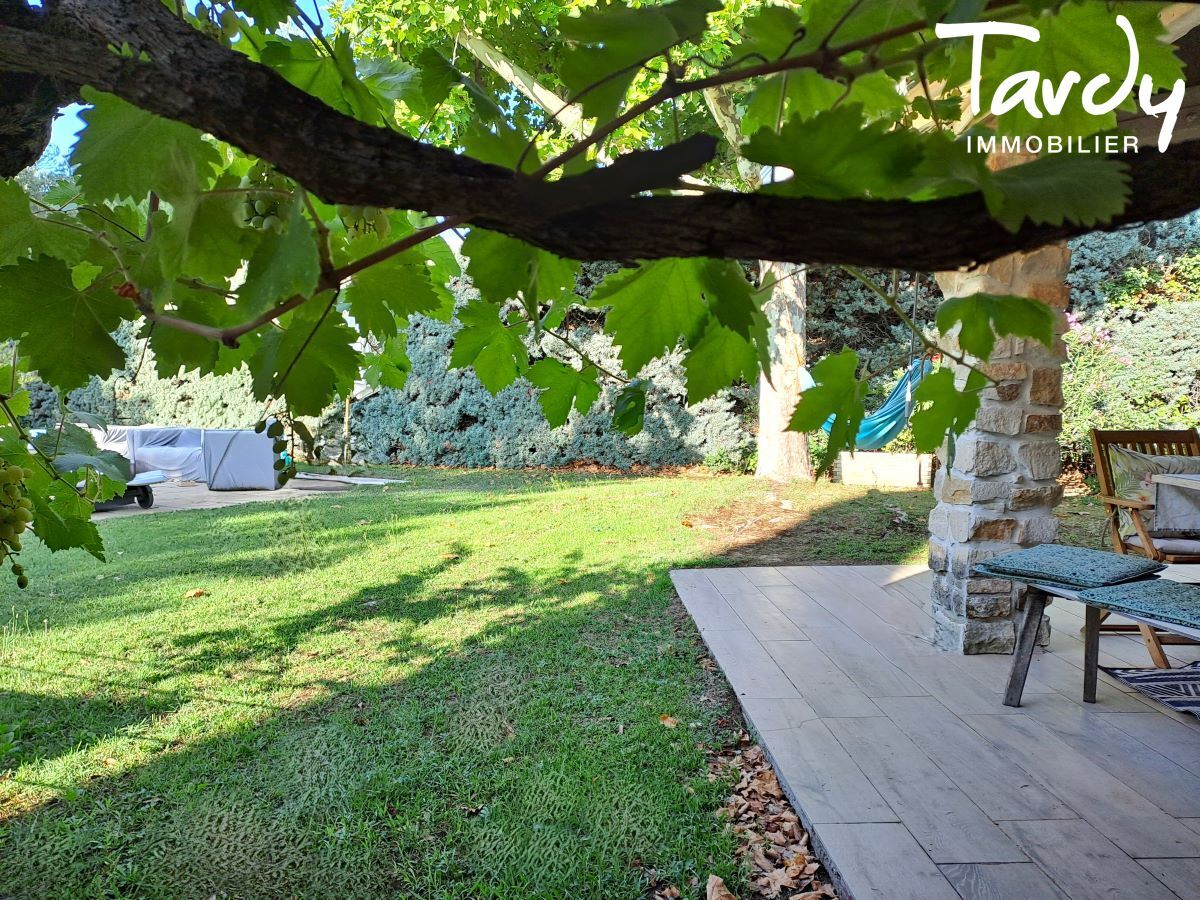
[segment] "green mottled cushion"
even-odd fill
[[[1186,584],[1165,580],[1156,579],[1146,581],[1092,589],[1081,592],[1079,596],[1084,602],[1120,613],[1127,613],[1185,626],[1200,627],[1200,585]]]
[[[1111,465],[1114,495],[1118,498],[1155,504],[1155,486],[1152,479],[1155,474],[1200,474],[1200,457],[1149,454],[1117,447],[1110,447],[1108,451]],[[1136,532],[1128,509],[1119,509],[1122,534],[1128,536]],[[1148,509],[1141,512],[1143,521],[1152,535],[1156,534],[1154,524],[1154,509]],[[1172,533],[1168,536],[1192,537],[1192,534]]]
[[[1145,577],[1166,568],[1164,564],[1140,557],[1055,544],[1045,544],[996,557],[974,566],[975,573],[1027,582],[1033,582],[1074,589],[1093,588],[1126,582]]]

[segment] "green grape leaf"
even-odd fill
[[[47,254],[69,262],[76,260],[85,253],[90,239],[69,217],[58,213],[35,215],[31,208],[29,199],[16,180],[0,179],[0,266],[8,265],[23,257]]]
[[[359,60],[358,67],[359,78],[376,96],[393,102],[399,101],[409,103],[415,98],[421,96],[422,87],[421,70],[400,60],[376,57]]]
[[[687,379],[687,397],[689,405],[697,403],[714,395],[740,378],[753,383],[758,373],[759,360],[754,345],[740,334],[720,324],[714,318],[709,324],[701,338],[693,345],[684,362]]]
[[[800,69],[773,75],[763,80],[753,93],[742,118],[741,127],[744,134],[751,135],[763,128],[775,130],[791,118],[805,120],[832,109],[836,105],[849,104],[861,106],[865,122],[895,123],[904,113],[907,106],[904,96],[898,92],[896,82],[884,72],[869,73],[855,79],[848,90],[844,85],[826,78],[813,69]]]
[[[34,218],[30,206],[30,202],[21,186],[14,180],[0,178],[0,266],[7,266],[27,255],[36,240]]]
[[[640,264],[637,268],[624,269],[609,275],[592,293],[588,304],[593,307],[611,307],[606,317],[605,329],[620,347],[620,355],[626,372],[635,376],[647,362],[674,348],[681,338],[689,342],[701,331],[710,311],[703,297],[710,272],[709,260],[670,258]]]
[[[235,5],[238,10],[251,17],[259,28],[269,31],[275,29],[291,17],[293,10],[293,0],[236,0]]]
[[[10,396],[7,402],[8,407],[15,416],[25,416],[29,414],[31,407],[31,396],[28,390],[18,390]],[[5,383],[4,380],[3,370],[0,370],[0,384]],[[10,369],[11,372],[11,367],[5,367]]]
[[[520,297],[525,301],[525,307],[535,312],[537,303],[553,303],[572,293],[580,263],[563,258],[502,234],[474,227],[462,245],[462,253],[469,258],[468,273],[483,299],[490,303],[499,304]]]
[[[472,366],[479,380],[493,395],[509,385],[528,369],[528,352],[521,338],[520,329],[509,327],[503,322],[496,307],[488,303],[475,302],[468,304],[458,311],[458,318],[461,326],[455,335],[450,361],[450,368],[462,368]]]
[[[91,520],[92,504],[58,479],[53,478],[39,465],[30,460],[29,466],[34,469],[34,476],[25,480],[26,491],[33,507],[32,531],[51,552],[72,549],[82,549],[98,559],[104,561],[103,543],[98,530]]]
[[[344,292],[350,311],[361,330],[381,338],[394,336],[403,325],[403,321],[411,314],[435,312],[441,308],[442,301],[429,278],[428,268],[418,262],[407,261],[402,254],[371,267],[356,275]]]
[[[125,365],[125,354],[110,335],[121,324],[121,312],[129,303],[112,293],[100,290],[81,292],[74,287],[71,270],[59,260],[47,256],[33,260],[21,260],[14,266],[0,268],[0,338],[18,339],[22,353],[44,381],[61,390],[68,390],[85,385],[93,374],[103,377]]]
[[[933,452],[939,448],[948,434],[957,435],[963,433],[974,418],[980,406],[980,391],[986,384],[986,377],[973,370],[969,374],[962,392],[956,388],[953,370],[942,368],[924,377],[913,393],[913,399],[918,407],[911,416],[910,423],[915,446],[919,452]]]
[[[777,132],[767,129],[758,130],[743,147],[745,158],[767,165],[788,167],[794,173],[791,178],[765,187],[764,192],[787,196],[832,199],[869,196],[878,199],[904,198],[911,189],[910,179],[923,158],[921,137],[911,131],[892,131],[884,122],[866,123],[860,104],[844,105],[806,120],[792,118]]]
[[[372,387],[385,387],[398,390],[403,388],[412,369],[412,365],[407,354],[407,332],[402,332],[395,337],[389,340],[380,353],[365,356],[364,378]]]
[[[114,451],[99,451],[91,433],[78,425],[67,422],[32,440],[34,444],[45,456],[52,458],[54,467],[60,474],[73,474],[86,467],[112,481],[122,484],[128,481],[131,476],[129,460]]]
[[[721,9],[721,3],[716,0],[677,0],[673,3],[635,8],[612,4],[585,9],[578,15],[563,14],[558,21],[560,35],[568,42],[559,73],[571,96],[577,98],[586,117],[610,118],[616,111],[642,62],[659,55],[668,48],[690,38],[697,38],[706,28],[708,14]]]
[[[745,21],[741,29],[742,43],[733,49],[734,59],[749,65],[772,61],[784,57],[804,33],[801,15],[797,9],[780,4],[771,4],[763,7]]]
[[[582,372],[569,365],[551,358],[544,358],[533,365],[526,376],[529,381],[541,388],[538,399],[548,422],[555,429],[565,424],[573,406],[584,416],[599,397],[600,389],[595,368],[587,364]]]
[[[1083,156],[1061,153],[1044,156],[1031,162],[997,171],[985,185],[985,196],[990,214],[1015,233],[1026,219],[1038,224],[1061,224],[1067,220],[1090,226],[1111,221],[1112,217],[1124,210],[1131,192],[1128,166],[1119,161],[1099,156]]]
[[[461,72],[434,48],[428,47],[419,53],[415,60],[420,70],[421,89],[419,96],[411,95],[404,102],[421,116],[428,117],[448,98],[454,87],[462,85],[471,101],[474,111],[481,120],[492,123],[505,121],[505,115],[490,95],[473,80]]]
[[[864,403],[868,387],[867,382],[858,377],[859,360],[855,352],[847,348],[838,353],[827,356],[810,370],[815,386],[804,391],[789,423],[789,430],[810,432],[822,427],[830,418],[834,419],[829,434],[828,449],[819,462],[819,471],[826,472],[841,449],[854,449],[858,429],[865,415]]]
[[[342,31],[332,42],[334,55],[330,56],[306,37],[293,39],[275,38],[267,42],[260,55],[261,62],[275,70],[297,87],[318,98],[331,107],[370,124],[382,125],[390,121],[392,100],[378,96],[360,79],[353,56],[349,35]]]
[[[1033,299],[1015,296],[980,293],[969,296],[947,299],[936,312],[936,323],[940,334],[947,335],[957,324],[962,323],[957,339],[960,347],[975,358],[985,361],[990,357],[997,337],[1014,336],[1032,338],[1048,347],[1053,344],[1055,313],[1048,305]]]
[[[415,251],[425,257],[430,269],[431,278],[437,286],[444,287],[449,280],[462,274],[462,270],[454,250],[440,234],[423,242]],[[423,228],[433,223],[429,218],[415,213],[409,213],[409,222],[414,229]]]
[[[148,340],[153,354],[155,369],[161,378],[173,378],[182,370],[214,371],[222,348],[217,341],[176,328],[166,327],[148,327],[144,335]],[[177,286],[172,297],[173,315],[196,323],[220,328],[235,324],[239,313],[216,295]]]
[[[179,270],[184,274],[210,282],[220,282],[229,278],[240,268],[242,261],[252,255],[254,249],[263,236],[263,232],[245,226],[246,214],[244,198],[234,194],[214,194],[198,195],[190,205],[187,217],[174,215],[165,237],[176,246],[171,250],[180,256]]]
[[[481,161],[516,170],[519,162],[523,173],[531,173],[539,167],[541,160],[537,147],[530,144],[529,138],[503,121],[489,125],[480,121],[472,121],[465,130],[462,137],[464,148],[469,155]]]
[[[319,295],[287,316],[285,328],[268,330],[262,337],[261,344],[249,362],[256,397],[261,400],[280,394],[286,397],[288,407],[293,414],[301,416],[319,416],[336,396],[347,396],[352,389],[358,372],[359,358],[353,346],[357,336],[336,312],[328,295]]]
[[[298,202],[293,202],[282,233],[270,232],[263,238],[247,265],[246,279],[238,293],[238,306],[246,313],[262,312],[283,299],[296,295],[311,295],[316,288],[320,273],[320,265],[315,235]]]
[[[197,184],[207,184],[220,159],[215,147],[193,128],[146,112],[114,96],[84,87],[83,98],[93,106],[81,114],[86,126],[72,152],[71,161],[77,168],[77,179],[84,194],[91,199],[130,198],[140,203],[154,190],[167,199],[186,194]]]
[[[637,379],[627,384],[619,391],[615,400],[612,422],[614,428],[626,435],[631,437],[639,433],[644,426],[647,392],[649,384],[645,380]]]
[[[803,40],[797,42],[789,55],[797,55],[809,52],[826,43],[832,47],[841,47],[856,40],[875,36],[895,28],[908,25],[920,19],[920,10],[914,0],[872,0],[865,2],[858,0],[824,0],[806,5],[806,31]],[[916,37],[906,37],[881,44],[881,48],[893,48],[914,42]],[[892,54],[885,50],[881,55],[885,59]]]

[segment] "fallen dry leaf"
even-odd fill
[[[665,714],[660,716],[660,723],[666,727],[672,729],[678,726],[678,720],[671,716]]]
[[[194,599],[209,595],[208,591],[199,588],[186,591],[184,594],[184,599]]]
[[[684,519],[681,523],[683,527],[688,528],[693,528],[694,526],[690,519]]]
[[[456,560],[460,558],[460,554],[454,553],[441,553],[441,558],[445,560]]]
[[[706,900],[738,900],[737,896],[730,891],[722,878],[714,874],[710,874],[707,884],[706,893]]]
[[[793,888],[798,886],[795,878],[790,875],[786,869],[776,869],[762,878],[756,880],[756,884],[761,888],[764,895],[769,898],[777,897],[784,888]]]
[[[832,887],[821,879],[821,865],[810,857],[809,841],[780,786],[774,771],[760,746],[751,744],[748,734],[742,733],[737,745],[709,751],[710,774],[721,780],[734,781],[733,791],[718,814],[728,820],[738,843],[739,856],[750,864],[752,874],[746,899],[791,900],[837,897]]]

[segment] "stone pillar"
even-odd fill
[[[1056,309],[1056,345],[1050,349],[1035,341],[1009,337],[998,340],[990,362],[980,366],[996,383],[984,389],[976,421],[953,445],[938,452],[942,464],[934,482],[937,505],[929,517],[930,542],[929,563],[935,574],[932,595],[936,645],[963,653],[1011,653],[1015,642],[1015,614],[1022,590],[1007,580],[970,576],[971,565],[992,556],[1056,539],[1058,523],[1053,510],[1062,497],[1057,435],[1061,428],[1062,368],[1066,350],[1059,337],[1065,328],[1070,250],[1058,244],[1029,253],[1008,256],[970,272],[938,274],[938,282],[947,298],[982,292],[1023,296],[1041,300]],[[957,350],[956,332],[947,336],[947,349]],[[959,365],[956,372],[960,389],[968,371]]]

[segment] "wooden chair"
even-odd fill
[[[1110,536],[1114,550],[1121,554],[1136,553],[1161,562],[1173,564],[1200,564],[1200,553],[1165,552],[1151,535],[1141,512],[1153,508],[1153,504],[1115,497],[1109,448],[1116,447],[1154,455],[1200,456],[1200,436],[1195,428],[1186,430],[1092,430],[1091,437],[1100,494],[1107,514]],[[1155,665],[1161,668],[1171,668],[1163,650],[1163,644],[1193,644],[1198,642],[1178,635],[1166,633],[1144,624],[1116,624],[1104,622],[1099,629],[1106,632],[1139,632]],[[1134,536],[1122,536],[1119,510],[1127,510],[1134,525],[1137,540],[1130,543]]]

